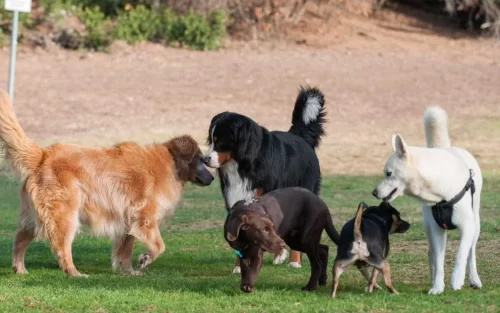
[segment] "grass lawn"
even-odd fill
[[[486,176],[481,209],[482,231],[478,246],[478,270],[484,286],[482,290],[473,290],[466,284],[462,291],[449,290],[450,273],[457,245],[458,231],[451,231],[445,268],[447,289],[441,296],[427,296],[430,285],[427,258],[427,248],[418,202],[408,198],[401,198],[393,203],[402,213],[402,217],[413,224],[408,233],[393,235],[390,258],[394,286],[401,294],[397,296],[390,295],[385,289],[369,295],[363,293],[365,283],[360,274],[353,268],[341,276],[337,299],[328,298],[331,282],[330,274],[328,285],[310,293],[299,291],[309,277],[309,265],[305,256],[303,269],[290,269],[284,265],[272,266],[272,256],[268,254],[252,295],[239,291],[239,276],[230,274],[235,257],[223,239],[222,228],[225,212],[217,183],[205,188],[188,185],[182,204],[173,217],[161,228],[167,249],[139,278],[112,272],[110,259],[111,245],[109,239],[79,235],[72,246],[75,264],[82,273],[90,274],[89,278],[66,278],[45,242],[34,242],[28,250],[25,262],[30,275],[18,276],[13,274],[11,268],[11,248],[17,220],[18,198],[17,194],[18,182],[0,177],[0,264],[0,312],[308,312],[500,312],[500,216],[499,212],[500,192],[500,177]],[[340,230],[343,223],[354,215],[358,202],[363,200],[370,204],[377,202],[370,194],[379,177],[325,177],[321,194],[331,209],[336,227]],[[138,243],[134,252],[134,261],[145,248]],[[330,267],[336,251],[333,246],[330,252]],[[324,243],[333,245],[324,235]]]

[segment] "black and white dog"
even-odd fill
[[[205,165],[216,168],[220,178],[221,187],[227,211],[239,200],[251,200],[273,190],[289,187],[304,187],[317,195],[320,189],[321,175],[318,159],[314,149],[319,145],[321,137],[325,134],[323,126],[325,121],[324,96],[321,91],[316,88],[301,88],[296,101],[292,117],[292,125],[288,132],[276,131],[269,131],[248,117],[236,113],[228,112],[219,113],[212,118],[208,134],[209,150],[204,158]],[[300,254],[293,251],[288,264],[293,267],[300,267]],[[274,264],[280,264],[287,258],[287,252],[285,248],[281,254],[275,256]],[[237,264],[232,272],[238,273],[240,269]]]

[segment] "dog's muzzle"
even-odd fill
[[[206,168],[202,159],[200,159],[197,166],[196,173],[195,184],[202,186],[207,186],[211,184],[214,179],[213,175],[209,172],[207,168]]]

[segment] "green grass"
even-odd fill
[[[408,198],[399,198],[394,204],[402,213],[402,217],[413,224],[408,233],[393,235],[390,259],[394,286],[402,294],[394,296],[385,291],[376,291],[371,296],[363,293],[365,283],[358,272],[353,268],[341,276],[339,293],[336,299],[327,298],[331,282],[330,276],[328,286],[311,293],[299,291],[309,277],[309,265],[305,257],[303,269],[289,269],[285,265],[272,266],[272,256],[268,253],[253,294],[245,294],[239,291],[239,276],[230,274],[234,260],[234,255],[223,239],[222,228],[225,212],[217,183],[205,188],[188,186],[182,204],[173,217],[161,228],[167,249],[139,278],[111,272],[110,261],[111,246],[108,239],[79,235],[72,246],[76,266],[82,273],[90,274],[89,278],[66,279],[45,242],[34,242],[26,254],[26,265],[31,274],[23,276],[14,275],[11,270],[11,248],[16,225],[18,201],[16,181],[0,178],[0,252],[0,312],[388,312],[498,312],[500,308],[500,277],[498,265],[500,261],[500,216],[498,208],[500,200],[500,177],[486,176],[482,200],[482,232],[478,247],[478,268],[484,287],[480,290],[473,290],[466,285],[462,291],[452,291],[448,287],[441,296],[430,296],[426,294],[429,284],[426,245],[418,202]],[[325,177],[321,194],[331,209],[335,224],[339,229],[345,221],[353,216],[358,202],[363,200],[370,204],[377,204],[370,192],[378,181],[377,177],[344,177]],[[446,264],[446,283],[448,284],[457,244],[458,231],[451,231]],[[135,249],[134,260],[145,248],[138,244]],[[330,249],[330,267],[336,250]],[[325,237],[323,241],[333,246]]]

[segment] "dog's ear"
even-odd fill
[[[238,163],[239,168],[244,171],[249,171],[254,163],[254,160],[258,157],[260,150],[262,138],[262,128],[250,119],[245,119],[235,130],[236,134],[233,134],[237,143],[236,150],[234,154],[234,157]]]
[[[234,241],[238,238],[240,230],[242,229],[244,230],[248,228],[248,219],[246,215],[242,215],[239,219],[234,219],[228,224],[227,228],[226,239],[232,242]]]
[[[365,211],[368,207],[368,205],[364,202],[360,202],[358,206],[358,210],[360,210]]]
[[[395,233],[405,233],[410,228],[411,224],[401,219],[401,221],[400,219],[396,228]]]
[[[405,156],[407,153],[407,146],[405,142],[401,136],[397,134],[394,134],[392,137],[392,142],[393,152],[398,154],[400,156]]]

